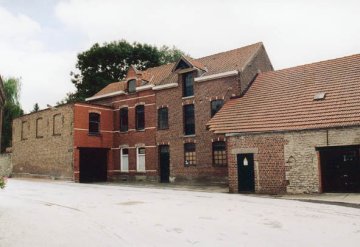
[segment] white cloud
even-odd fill
[[[76,53],[86,50],[96,42],[106,42],[123,39],[148,43],[156,45],[174,45],[195,57],[199,57],[239,47],[256,42],[263,41],[275,68],[288,67],[342,56],[360,52],[360,17],[358,13],[360,2],[349,0],[320,1],[304,0],[272,0],[267,1],[257,0],[249,1],[227,0],[184,0],[180,1],[152,0],[121,1],[117,0],[60,0],[56,3],[52,1],[54,12],[43,16],[40,23],[20,9],[22,5],[17,5],[19,15],[0,6],[0,74],[4,76],[21,76],[23,80],[22,103],[25,109],[30,110],[36,101],[43,107],[47,104],[53,104],[64,97],[66,93],[73,90],[69,74],[74,68],[76,61]],[[36,0],[31,12],[27,12],[33,14],[44,9]],[[47,22],[44,18],[57,18]],[[46,10],[52,9],[47,6]]]
[[[42,108],[49,104],[54,104],[65,96],[65,93],[73,90],[70,80],[69,72],[74,66],[75,56],[73,52],[50,52],[45,49],[45,45],[39,37],[43,34],[41,25],[29,17],[22,14],[14,14],[0,6],[0,31],[1,35],[0,42],[0,74],[4,77],[21,77],[22,81],[21,102],[22,106],[27,112],[32,109],[33,105],[38,102]]]
[[[151,1],[123,1],[109,0],[105,1],[89,0],[71,0],[57,4],[56,14],[63,23],[85,34],[88,38],[86,45],[87,47],[96,42],[115,40],[123,38],[130,41],[137,41],[160,45],[163,44],[174,45],[196,57],[202,56],[260,41],[264,42],[276,68],[290,66],[360,52],[360,18],[357,11],[360,7],[360,3],[356,1],[266,1],[240,1],[230,0],[226,1],[204,0],[192,1],[188,0],[178,1],[155,0]]]

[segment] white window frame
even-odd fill
[[[127,154],[123,154],[123,150],[126,149],[127,149],[129,153],[129,149],[127,148],[121,148],[120,151],[120,162],[121,172],[129,172],[129,155]],[[126,157],[127,159],[127,169],[125,169],[124,162],[124,158]]]
[[[139,154],[139,150],[143,148],[145,149],[146,148],[144,147],[137,147],[136,149],[137,165],[137,171],[140,172],[146,172],[146,150],[145,150],[145,154]],[[143,168],[141,167],[140,166],[140,157],[143,157],[144,165],[143,163]]]

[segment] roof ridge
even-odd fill
[[[308,67],[313,66],[324,63],[333,61],[346,59],[348,58],[360,56],[360,52],[359,54],[356,54],[348,55],[340,57],[323,60],[315,62],[305,63],[307,64],[298,65],[291,67],[281,69],[277,70],[262,72],[262,74],[267,74],[279,72],[283,72],[289,70],[295,69],[303,67]]]
[[[259,42],[255,43],[248,45],[240,47],[225,51],[221,52],[220,52],[213,54],[198,58],[192,59],[194,60],[198,60],[214,56],[218,56],[218,55],[226,53],[231,52],[238,50],[240,50],[246,48],[250,48],[248,47],[259,45],[259,46],[263,45],[263,42]]]

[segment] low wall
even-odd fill
[[[9,154],[0,154],[0,176],[4,176],[9,177],[11,175],[12,171],[11,159],[11,155]]]

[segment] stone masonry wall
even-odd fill
[[[64,105],[57,107],[48,109],[22,116],[13,120],[12,160],[13,170],[13,175],[18,176],[26,176],[49,177],[63,179],[73,179],[73,125],[73,112],[72,105]]]
[[[305,131],[297,132],[289,132],[284,135],[287,141],[287,145],[285,146],[284,153],[286,164],[286,178],[288,181],[287,192],[292,193],[316,193],[321,192],[320,175],[320,164],[316,147],[336,146],[355,145],[360,145],[360,127],[354,127],[350,128],[339,128],[324,130]]]

